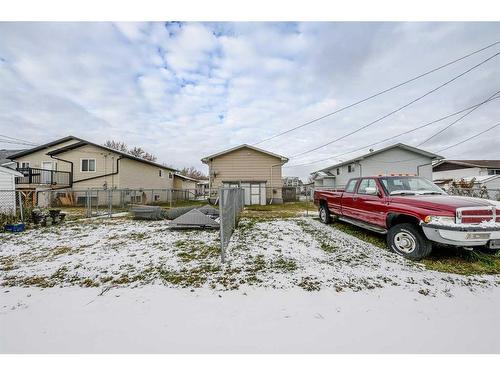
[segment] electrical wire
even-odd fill
[[[339,154],[316,160],[309,162],[299,164],[289,165],[285,165],[284,168],[287,168],[310,165],[329,160],[337,158],[337,157],[347,155],[367,148],[373,146],[380,144],[399,137],[408,134],[412,133],[429,126],[447,119],[469,110],[477,108],[484,104],[495,100],[500,99],[500,96],[491,97],[484,101],[456,112],[449,114],[420,126],[414,128],[400,133],[373,143]]]
[[[474,55],[499,44],[500,44],[500,40],[465,55],[442,65],[420,74],[414,77],[395,85],[360,100],[351,104],[340,108],[334,111],[289,129],[262,140],[253,145],[257,145],[276,138],[314,123],[333,115],[377,97],[426,76]]]
[[[325,147],[359,132],[404,109],[408,107],[418,101],[435,92],[445,86],[453,82],[458,79],[492,59],[500,55],[500,52],[497,52],[486,59],[457,75],[452,78],[420,96],[414,99],[402,106],[394,110],[359,128],[353,131],[342,136],[336,138],[324,144],[315,147],[306,151],[291,156],[290,158],[295,158],[309,153]]]

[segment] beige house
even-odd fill
[[[209,169],[209,188],[212,195],[216,195],[219,187],[241,187],[245,189],[245,204],[257,204],[264,205],[270,203],[282,203],[282,167],[288,160],[288,158],[246,144],[245,144],[202,158],[202,162],[208,165]]]
[[[159,200],[160,196],[154,197],[153,189],[173,189],[175,170],[160,164],[149,161],[72,136],[68,136],[37,147],[10,155],[9,159],[17,163],[17,169],[24,175],[16,179],[16,187],[22,189],[54,189],[71,188],[75,190],[102,189],[125,189],[140,190],[149,189],[151,197],[147,197],[144,192],[140,192],[140,199],[133,197],[132,201]]]

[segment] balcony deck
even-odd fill
[[[16,185],[32,186],[63,187],[67,187],[71,186],[72,179],[71,172],[49,170],[37,168],[33,168],[17,168],[18,171],[23,174],[23,177],[16,177]]]

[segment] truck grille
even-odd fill
[[[500,218],[497,214],[496,206],[484,206],[482,207],[470,207],[458,208],[456,211],[456,223],[469,224],[478,224],[485,221],[491,221],[500,223]]]

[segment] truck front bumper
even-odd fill
[[[485,246],[494,249],[500,249],[500,227],[485,228],[483,227],[469,225],[459,226],[443,226],[428,224],[422,224],[422,228],[427,238],[432,241],[445,244],[468,247],[477,246]]]

